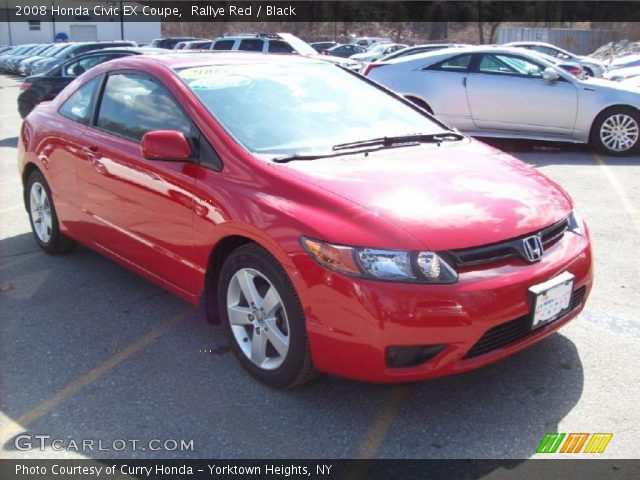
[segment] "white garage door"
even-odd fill
[[[91,41],[97,41],[97,25],[70,25],[70,41],[76,42]]]

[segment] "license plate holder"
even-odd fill
[[[570,306],[571,299],[575,277],[570,273],[565,271],[561,274],[543,283],[535,285],[529,288],[532,304],[532,318],[531,329],[534,330],[555,321],[566,313]]]

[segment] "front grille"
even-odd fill
[[[558,222],[537,232],[513,239],[480,247],[448,251],[446,253],[453,262],[456,267],[463,267],[491,263],[502,261],[516,257],[526,258],[523,251],[523,239],[535,235],[539,235],[544,248],[548,248],[561,239],[568,227],[568,219],[566,218]]]
[[[524,338],[535,331],[531,331],[531,313],[511,321],[501,324],[487,331],[473,347],[464,357],[464,359],[469,359],[508,345]],[[586,292],[586,287],[584,286],[573,292],[568,309],[565,314],[577,308],[581,303]]]

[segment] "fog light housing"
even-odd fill
[[[416,346],[394,346],[386,348],[386,363],[388,368],[399,368],[416,366],[427,362],[435,357],[443,351],[447,346],[443,344],[438,345]]]

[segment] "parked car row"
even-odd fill
[[[45,72],[57,66],[74,57],[86,52],[115,47],[135,47],[137,43],[130,41],[103,41],[101,42],[81,42],[19,45],[14,47],[10,47],[0,53],[0,72],[12,74],[31,75]]]
[[[158,54],[191,50],[190,45],[179,48],[172,48],[112,46],[123,42],[100,42],[91,44],[53,44],[61,51],[71,50],[72,54],[65,60],[61,62],[56,61],[48,71],[27,77],[21,86],[21,92],[18,98],[18,110],[23,119],[40,102],[51,100],[75,78],[94,66],[107,61],[125,56],[145,54]],[[252,42],[253,48],[260,48],[262,53],[294,53],[302,56],[319,57],[318,53],[304,41],[290,34],[282,33],[280,34],[243,34],[235,36],[226,36],[216,41],[219,50],[229,50],[248,51],[245,41]],[[346,59],[337,59],[326,57],[321,57],[323,61],[334,63],[356,71],[360,67],[357,62]],[[195,44],[198,40],[182,42],[177,38],[155,40],[149,45],[162,45],[178,47],[180,43]],[[85,49],[89,46],[98,47],[86,53],[74,54],[80,45]],[[38,61],[40,57],[34,57],[29,60]],[[129,45],[133,42],[124,42]]]
[[[112,47],[87,52],[73,57],[52,68],[45,73],[29,76],[23,82],[20,88],[21,92],[18,97],[18,110],[22,118],[26,117],[36,105],[44,101],[50,101],[77,77],[93,67],[110,60],[128,56],[145,54],[149,55],[166,53],[168,50],[149,47]]]

